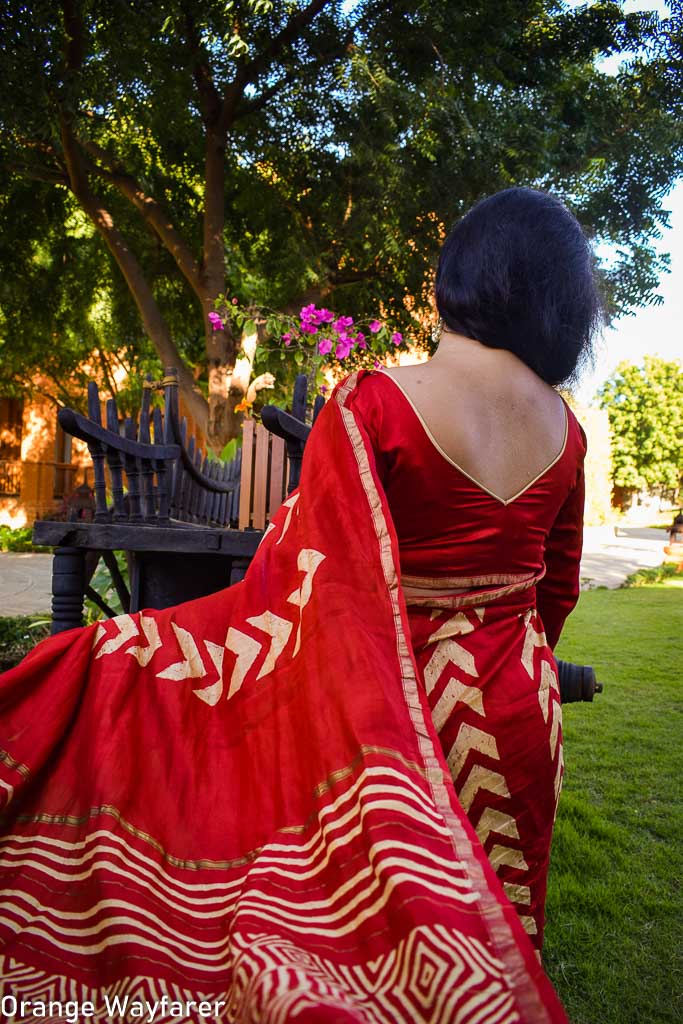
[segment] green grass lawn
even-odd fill
[[[683,848],[683,588],[667,585],[626,590],[585,592],[569,621],[557,652],[564,659],[593,665],[606,690],[591,704],[574,704],[564,708],[566,774],[555,833],[548,901],[545,964],[574,1024],[679,1024],[683,1019],[683,902],[681,895]]]

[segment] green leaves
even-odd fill
[[[83,60],[67,67],[67,28],[49,0],[6,0],[0,18],[4,88],[0,94],[0,261],[0,337],[4,338],[2,380],[12,377],[28,342],[34,365],[49,366],[57,381],[67,380],[77,353],[121,343],[148,359],[150,350],[132,298],[107,249],[72,197],[59,111],[71,118],[88,181],[140,264],[164,324],[190,366],[204,361],[204,314],[176,259],[180,241],[210,284],[209,302],[222,290],[240,302],[231,316],[238,336],[262,327],[250,308],[293,312],[311,300],[363,320],[377,314],[400,330],[428,334],[433,271],[444,232],[476,199],[515,183],[549,188],[569,201],[592,236],[619,245],[623,256],[603,273],[613,313],[653,300],[664,264],[649,242],[663,221],[662,202],[670,183],[683,169],[683,79],[680,20],[624,13],[621,4],[608,2],[569,8],[550,0],[487,0],[474,4],[369,0],[351,6],[331,0],[165,0],[160,5],[111,0],[99,5],[78,5]],[[176,240],[162,239],[144,218],[145,199],[134,200],[117,186],[116,175],[126,175],[160,206]],[[205,177],[208,136],[221,152],[225,180]],[[599,59],[626,50],[636,55],[614,76],[601,71]],[[108,316],[89,319],[94,294],[105,304]],[[272,338],[278,325],[270,318],[262,329]],[[207,202],[215,221],[205,232]],[[283,388],[285,368],[274,354]]]
[[[600,391],[600,403],[608,412],[612,434],[613,478],[615,485],[631,490],[679,490],[683,476],[683,364],[647,355],[642,367],[623,361]]]

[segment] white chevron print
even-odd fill
[[[550,742],[551,757],[554,759],[555,757],[558,741],[561,723],[561,712],[559,703],[553,702],[553,719],[551,729],[549,742]]]
[[[462,723],[458,731],[456,739],[448,756],[447,761],[453,780],[456,781],[462,769],[470,751],[477,751],[491,758],[500,759],[496,742],[492,735],[466,723]]]
[[[146,616],[141,613],[139,618],[139,622],[147,644],[147,647],[139,646],[135,646],[128,649],[125,653],[133,656],[141,667],[145,667],[150,662],[156,651],[160,649],[162,645],[156,620],[150,616]]]
[[[476,832],[483,846],[485,844],[491,832],[495,832],[501,835],[505,835],[509,838],[519,839],[519,835],[515,819],[510,815],[490,807],[484,809],[476,826]]]
[[[156,674],[159,679],[180,680],[191,678],[200,678],[206,675],[206,670],[193,635],[186,629],[172,621],[171,625],[175,634],[183,656],[182,660],[174,663]]]
[[[555,673],[547,661],[543,660],[541,666],[541,680],[538,692],[539,703],[544,720],[547,724],[548,718],[549,706],[551,687],[556,684],[556,680]]]
[[[529,886],[505,882],[504,881],[503,886],[506,894],[512,903],[517,903],[527,905],[531,904],[531,894]]]
[[[450,716],[455,705],[460,702],[468,706],[480,716],[485,717],[482,693],[477,687],[469,686],[452,676],[432,711],[432,718],[436,729],[439,733]]]
[[[193,693],[200,699],[210,706],[215,706],[219,701],[223,691],[223,680],[222,675],[225,647],[205,639],[204,644],[214,666],[216,672],[217,678],[215,682],[207,686],[200,689],[194,689]]]
[[[444,623],[428,638],[428,643],[434,643],[452,636],[470,633],[474,630],[474,626],[463,612],[458,612]]]
[[[535,613],[532,611],[526,613],[524,618],[526,627],[521,661],[530,678],[534,679],[534,669],[533,656],[535,648],[542,648],[546,646],[546,637],[543,631],[537,631],[534,626]]]
[[[272,672],[279,656],[285,648],[293,627],[293,623],[266,610],[262,615],[247,618],[247,623],[261,630],[271,638],[271,642],[268,652],[261,668],[256,678],[260,679]]]
[[[290,525],[294,508],[298,501],[300,496],[299,491],[287,499],[283,504],[288,510],[282,529],[281,533],[275,545],[279,545],[284,540]]]
[[[487,855],[492,866],[496,871],[503,866],[507,866],[517,870],[528,871],[528,865],[521,850],[513,847],[496,844],[491,849]]]
[[[309,601],[312,594],[313,579],[320,565],[324,560],[326,556],[315,549],[302,549],[299,553],[297,559],[297,568],[304,573],[304,577],[299,588],[288,596],[287,601],[299,607],[299,621],[294,649],[292,653],[292,657],[296,656],[300,648],[301,638],[301,626],[303,609]]]
[[[116,635],[107,640],[97,652],[94,659],[98,659],[106,655],[114,653],[129,640],[139,635],[139,631],[134,619],[128,614],[122,615],[110,620],[112,626],[115,626],[118,631]],[[101,624],[96,632],[93,646],[96,646],[100,639],[108,633],[103,624]]]
[[[262,647],[261,643],[234,627],[230,627],[226,636],[225,646],[228,650],[237,655],[227,696],[229,699],[240,690],[247,673],[258,656]]]
[[[477,677],[478,675],[472,655],[453,639],[444,639],[439,642],[424,670],[424,675],[426,691],[430,694],[446,668],[452,663],[470,676]]]
[[[474,764],[464,783],[459,788],[458,797],[464,809],[468,813],[477,794],[481,790],[485,790],[506,798],[510,798],[510,792],[504,776],[497,772],[488,769],[480,765]]]

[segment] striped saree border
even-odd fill
[[[401,578],[404,589],[408,587],[439,590],[461,588],[485,587],[497,585],[508,585],[527,582],[535,582],[537,578],[533,573],[514,574],[508,573],[497,573],[473,576],[431,577],[418,576],[402,573]]]
[[[501,599],[530,590],[545,576],[545,567],[540,573],[524,578],[519,582],[513,582],[501,587],[469,590],[461,593],[452,593],[458,589],[447,586],[441,588],[442,593],[435,587],[431,588],[413,587],[405,584],[405,576],[402,580],[404,597],[408,606],[423,606],[450,609],[485,606]]]
[[[17,773],[27,780],[30,776],[30,771],[27,766],[17,761],[4,749],[0,749],[0,762],[6,765],[10,769],[17,772]]]

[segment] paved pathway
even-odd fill
[[[586,527],[581,572],[583,587],[601,586],[618,587],[626,576],[639,568],[659,565],[664,560],[663,548],[668,538],[667,531],[632,527],[620,528],[615,536],[614,527]],[[52,556],[48,554],[20,553],[0,553],[0,617],[48,612],[50,608],[51,572]]]
[[[51,577],[52,555],[44,553],[9,553],[1,552],[0,557],[0,616],[15,616],[49,612],[51,605]]]
[[[650,528],[601,526],[603,527],[587,527],[584,532],[584,548],[581,566],[582,587],[606,586],[612,588],[620,586],[626,577],[640,568],[655,567],[664,561],[664,547],[668,541],[668,530]]]

